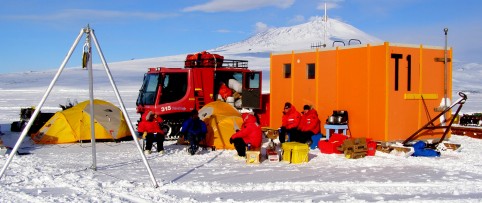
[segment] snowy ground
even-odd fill
[[[234,150],[202,151],[193,157],[185,153],[184,146],[176,145],[171,141],[166,143],[166,153],[162,156],[151,154],[147,158],[160,187],[154,188],[138,152],[133,142],[113,143],[96,143],[97,171],[91,170],[92,158],[91,144],[79,144],[36,146],[26,139],[21,150],[29,155],[15,156],[1,182],[0,202],[197,202],[327,202],[336,201],[363,202],[367,201],[414,202],[432,201],[441,202],[480,202],[482,198],[482,179],[481,154],[482,141],[467,137],[453,136],[452,141],[463,145],[464,149],[460,152],[446,152],[439,158],[430,158],[404,157],[377,152],[376,156],[353,160],[347,159],[340,155],[321,154],[318,150],[311,150],[309,163],[293,165],[282,162],[272,162],[264,161],[258,165],[247,165],[241,161],[233,159]],[[15,134],[7,132],[1,139],[15,138]],[[7,159],[2,157],[0,163]]]
[[[353,160],[347,159],[340,155],[321,154],[318,150],[310,150],[308,163],[294,165],[281,162],[276,163],[265,161],[258,165],[247,165],[241,161],[233,159],[234,150],[201,151],[195,156],[187,155],[183,146],[175,145],[171,140],[165,144],[167,153],[161,156],[152,154],[147,158],[160,187],[154,188],[137,148],[133,141],[118,143],[96,143],[97,171],[91,170],[92,160],[92,148],[90,143],[40,146],[32,144],[31,139],[25,139],[20,150],[24,155],[14,157],[5,174],[0,181],[0,202],[372,202],[376,201],[397,202],[482,202],[482,140],[459,136],[452,136],[451,141],[460,144],[464,147],[461,152],[444,152],[440,158],[405,157],[377,152],[376,156]],[[0,137],[11,148],[17,140],[19,133],[10,132],[10,123],[19,119],[20,107],[37,106],[52,77],[53,73],[0,74],[0,112],[0,125],[5,135]],[[59,104],[66,104],[66,99],[82,101],[88,99],[86,71],[78,70],[68,70],[57,84],[41,111],[46,112],[54,112],[59,110]],[[145,68],[141,68],[137,71],[112,72],[116,81],[132,122],[139,118],[135,113],[135,101]],[[97,80],[95,97],[117,103],[114,95],[105,79]],[[462,112],[480,112],[482,97],[480,93],[472,93]],[[0,157],[0,165],[4,165],[8,157]],[[101,75],[99,70],[94,75]]]

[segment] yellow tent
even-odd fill
[[[90,115],[90,100],[82,102],[71,108],[56,113],[41,127],[38,133],[32,135],[32,139],[35,143],[44,144],[57,144],[78,142],[84,140],[91,140]],[[130,132],[121,110],[109,102],[95,99],[94,102],[95,136],[96,140],[118,140],[130,135]]]
[[[206,141],[208,146],[213,146],[217,149],[234,149],[233,145],[229,143],[229,138],[234,134],[236,129],[240,129],[243,122],[240,114],[234,107],[227,103],[219,101],[215,101],[208,104],[199,110],[199,115],[200,119],[204,121],[207,126],[207,130]]]

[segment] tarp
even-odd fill
[[[240,129],[243,122],[240,114],[234,107],[227,103],[220,101],[216,101],[208,104],[199,110],[199,115],[200,119],[206,123],[207,127],[206,144],[209,146],[213,146],[217,149],[234,149],[234,145],[230,144],[229,141],[230,137],[236,132],[236,129]]]
[[[90,125],[91,121],[90,108],[90,101],[88,100],[75,105],[71,108],[56,113],[40,128],[39,132],[32,135],[32,139],[35,143],[42,144],[53,144],[70,143],[82,141],[91,140],[91,130]],[[130,135],[131,135],[122,112],[119,108],[108,102],[95,99],[94,102],[95,136],[96,140],[118,140]]]

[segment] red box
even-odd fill
[[[336,133],[335,133],[331,135],[329,139],[329,142],[335,142],[337,141],[343,143],[347,138],[347,136],[342,134]]]
[[[342,154],[344,152],[339,151],[337,148],[343,144],[344,140],[348,139],[347,138],[346,136],[342,134],[335,133],[330,137],[329,141],[321,140],[319,141],[318,146],[321,152],[321,153],[330,154],[334,153],[338,154]]]
[[[337,149],[342,143],[343,142],[334,141],[336,142],[331,142],[323,140],[320,140],[318,144],[318,146],[320,150],[321,153],[330,154],[334,153],[339,154],[343,153]]]

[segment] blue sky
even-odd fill
[[[290,26],[306,22],[313,16],[322,16],[324,2],[328,4],[328,16],[346,22],[371,35],[390,42],[444,46],[443,28],[449,28],[449,46],[454,47],[455,59],[465,63],[475,62],[482,63],[482,1],[476,0],[457,1],[453,0],[181,0],[177,1],[133,0],[88,0],[76,1],[54,0],[35,0],[9,1],[3,0],[0,9],[0,45],[0,73],[34,71],[58,68],[82,28],[89,24],[94,30],[107,62],[112,62],[196,52],[243,40],[267,28]],[[80,52],[74,55],[67,66],[80,66]],[[83,39],[76,50],[81,50]]]

